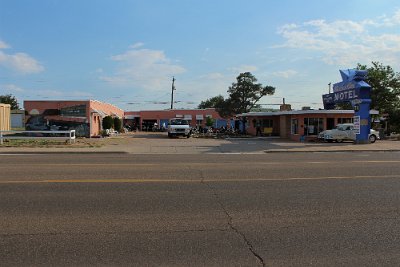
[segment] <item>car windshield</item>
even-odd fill
[[[336,128],[337,130],[344,131],[345,130],[345,126],[343,125],[337,125]]]
[[[179,119],[174,119],[170,121],[170,125],[188,125],[188,121],[187,120]]]

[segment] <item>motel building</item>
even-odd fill
[[[72,129],[76,130],[76,136],[87,137],[99,136],[103,129],[102,124],[103,118],[107,116],[117,117],[123,120],[123,126],[136,126],[136,129],[147,131],[152,129],[156,122],[158,128],[168,125],[169,119],[176,118],[180,118],[188,120],[190,125],[193,127],[197,126],[206,127],[206,118],[210,117],[215,120],[214,127],[220,127],[227,126],[227,121],[221,118],[214,108],[206,109],[192,109],[188,110],[184,109],[162,110],[136,111],[125,111],[111,104],[95,100],[79,100],[75,101],[61,100],[30,100],[24,102],[24,107],[26,115],[25,126],[26,130],[47,130],[51,129],[70,130]]]
[[[206,118],[209,117],[214,120],[214,127],[218,128],[227,126],[228,121],[220,117],[217,111],[213,108],[209,108],[205,109],[178,109],[158,110],[130,111],[126,111],[124,117],[124,125],[143,131],[151,131],[156,123],[158,128],[167,127],[169,120],[173,118],[179,118],[184,119],[188,121],[190,126],[193,127],[199,126],[204,128],[206,125]]]
[[[238,117],[245,117],[247,121],[246,123],[247,133],[255,136],[257,133],[257,127],[260,127],[261,133],[265,136],[277,136],[290,139],[294,141],[309,141],[316,140],[319,133],[325,130],[332,129],[338,124],[345,123],[353,123],[354,111],[352,110],[290,110],[286,110],[281,107],[281,111],[271,112],[251,112],[238,115]],[[371,115],[378,114],[374,111],[370,111]]]
[[[102,128],[102,119],[107,116],[117,117],[122,120],[124,115],[124,111],[116,106],[95,100],[82,100],[78,101],[58,100],[47,100],[43,101],[35,100],[30,101],[24,101],[24,107],[26,114],[26,122],[25,126],[27,130],[47,130],[56,127],[61,130],[76,130],[76,136],[87,137],[97,136],[100,135]]]
[[[309,140],[315,140],[321,131],[334,128],[337,124],[353,122],[354,110],[291,110],[290,105],[282,104],[279,111],[271,112],[251,112],[238,115],[235,121],[221,118],[216,110],[212,108],[206,109],[186,109],[130,111],[125,111],[113,105],[95,100],[69,101],[65,100],[47,100],[45,101],[24,101],[26,120],[25,126],[27,130],[46,130],[56,128],[62,130],[76,129],[76,136],[88,137],[99,136],[102,130],[102,119],[107,116],[117,117],[123,120],[123,125],[135,129],[146,131],[152,131],[156,124],[157,129],[167,126],[170,119],[175,118],[181,118],[189,121],[190,126],[194,127],[199,126],[205,128],[207,116],[213,119],[215,128],[226,127],[233,127],[241,129],[242,125],[238,123],[244,116],[246,120],[246,132],[251,135],[257,135],[257,127],[263,136],[275,136],[296,141]]]

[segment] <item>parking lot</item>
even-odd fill
[[[250,153],[254,154],[261,153],[294,152],[331,152],[370,151],[400,151],[400,141],[380,140],[373,144],[356,145],[351,142],[335,143],[303,142],[296,142],[275,137],[219,138],[210,137],[194,138],[168,138],[167,133],[161,132],[136,132],[132,133],[122,134],[107,138],[90,138],[78,139],[75,144],[70,145],[66,144],[37,145],[33,144],[18,146],[9,146],[6,144],[0,147],[0,153],[68,153],[72,152],[77,153],[118,153],[141,154],[192,154],[215,153]]]

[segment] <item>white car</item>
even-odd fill
[[[333,142],[334,141],[338,142],[342,142],[346,140],[352,141],[356,140],[356,134],[354,128],[354,124],[350,123],[345,123],[347,124],[338,124],[335,128],[331,130],[327,130],[323,131],[318,135],[318,139],[329,142]],[[369,136],[369,140],[372,144],[373,143],[378,139],[379,139],[379,135],[378,131],[371,129],[370,132]]]
[[[191,134],[191,128],[189,125],[188,121],[183,119],[172,119],[169,121],[168,128],[168,137],[181,136],[189,138]]]

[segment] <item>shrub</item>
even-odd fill
[[[210,127],[214,125],[215,121],[216,120],[210,117],[207,117],[206,120],[206,126]]]
[[[114,127],[114,120],[111,116],[107,116],[103,118],[102,125],[103,129],[110,129]]]
[[[120,119],[117,117],[116,116],[113,120],[114,128],[117,132],[121,132],[122,128],[122,123],[121,119]]]

